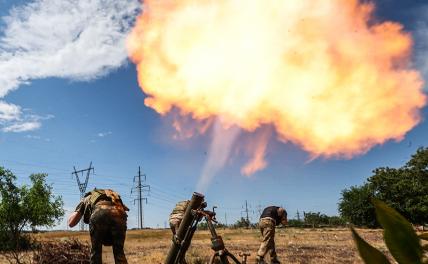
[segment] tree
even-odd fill
[[[296,213],[296,218],[294,219],[288,219],[288,226],[291,227],[301,227],[305,224],[304,223],[301,218],[300,215],[300,213],[298,209]]]
[[[339,203],[339,210],[342,216],[355,225],[377,226],[374,209],[370,202],[370,198],[373,197],[381,200],[396,210],[412,223],[419,224],[423,224],[428,223],[428,148],[419,148],[416,152],[405,165],[399,168],[380,167],[373,170],[373,174],[362,187],[355,186],[342,191],[342,197]]]
[[[329,225],[332,226],[345,226],[346,222],[342,217],[338,216],[330,216],[329,219]]]
[[[0,237],[4,241],[0,245],[0,250],[16,250],[27,249],[29,245],[24,242],[29,240],[26,240],[23,235],[23,231],[27,229],[34,230],[39,227],[52,227],[64,214],[62,197],[52,195],[52,186],[45,183],[47,174],[33,174],[30,176],[31,186],[24,185],[20,187],[15,184],[16,176],[10,171],[0,166]]]
[[[374,207],[370,202],[371,197],[373,197],[373,191],[368,183],[364,185],[359,187],[357,186],[353,186],[348,189],[342,190],[342,197],[339,203],[338,208],[341,215],[345,220],[359,226],[375,227],[378,226],[375,215]]]
[[[428,222],[428,148],[420,148],[412,155],[410,160],[402,167],[397,169],[385,167],[374,170],[374,175],[368,179],[368,180],[375,192],[377,198],[385,202],[396,210],[410,221],[417,224],[423,224]]]
[[[236,221],[236,222],[233,226],[233,227],[238,228],[249,228],[251,225],[250,221],[247,221],[245,218],[241,217],[240,219]]]
[[[314,227],[322,225],[328,225],[329,223],[329,217],[326,215],[319,212],[315,213],[316,212],[304,212],[304,220],[305,224],[310,225],[314,228]]]
[[[288,226],[291,227],[302,227],[304,223],[300,220],[296,219],[289,219],[288,222]]]

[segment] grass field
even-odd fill
[[[314,263],[318,264],[331,263],[362,263],[355,248],[349,229],[304,229],[288,228],[286,229],[277,229],[276,238],[276,244],[277,252],[282,263]],[[158,229],[149,229],[147,230],[134,230],[128,231],[125,246],[125,250],[129,263],[143,263],[152,264],[163,263],[171,242],[171,235],[170,230]],[[251,253],[248,263],[255,263],[255,255],[259,246],[260,240],[259,230],[252,230],[240,229],[236,230],[226,229],[219,229],[218,232],[223,238],[227,249],[236,255],[243,250]],[[187,254],[188,263],[206,263],[211,253],[210,244],[210,237],[208,231],[197,231]],[[69,238],[77,238],[83,241],[89,241],[89,234],[85,232],[49,232],[36,235],[39,240],[49,241],[61,240]],[[386,247],[383,241],[381,230],[375,230],[359,229],[358,231],[364,239],[386,253]],[[103,259],[105,263],[114,263],[110,247],[104,247]],[[0,263],[7,263],[4,258]]]

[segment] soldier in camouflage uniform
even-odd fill
[[[276,264],[280,264],[276,254],[274,236],[275,238],[275,226],[280,224],[287,225],[287,213],[285,209],[280,207],[274,206],[270,206],[264,209],[259,221],[259,227],[261,231],[262,237],[262,242],[256,256],[257,264],[264,264],[264,257],[268,252],[270,257],[271,263]]]
[[[124,253],[124,244],[127,226],[126,227],[127,216],[126,211],[130,211],[123,203],[119,195],[114,191],[107,189],[94,189],[93,191],[86,193],[72,214],[69,218],[68,223],[70,227],[75,226],[83,216],[84,223],[89,224],[89,227],[91,239],[91,251],[90,264],[102,264],[102,246],[112,246],[115,260],[115,264],[127,264],[127,260]]]
[[[179,228],[179,226],[183,218],[185,212],[190,202],[189,200],[184,200],[186,201],[181,201],[177,203],[175,207],[171,213],[169,219],[170,227],[173,234],[175,236]]]

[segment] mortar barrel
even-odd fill
[[[204,195],[200,194],[201,193],[194,192],[190,203],[185,212],[176,235],[176,240],[179,244],[174,241],[174,239],[172,243],[166,259],[164,264],[177,264],[179,260],[177,258],[179,254],[183,243],[181,243],[185,237],[188,229],[191,228],[192,223],[196,216],[192,214],[192,210],[196,210],[200,208],[202,203],[204,200]]]

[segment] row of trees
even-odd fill
[[[371,227],[378,227],[379,225],[376,219],[374,208],[370,200],[373,197],[383,201],[396,210],[411,222],[415,224],[424,224],[428,223],[428,148],[419,148],[416,152],[404,166],[397,168],[381,167],[374,170],[373,173],[362,186],[354,186],[342,191],[342,197],[339,203],[339,211],[342,217],[355,225]]]
[[[289,222],[289,226],[296,227],[316,227],[329,226],[334,227],[347,225],[344,219],[338,216],[330,216],[323,214],[319,212],[303,212],[304,216],[302,220],[301,220],[299,216],[297,219],[291,219],[287,222]]]
[[[334,227],[347,225],[344,219],[338,216],[328,216],[319,212],[303,212],[304,217],[301,220],[299,215],[296,219],[288,219],[288,226],[293,227],[318,227],[329,226]],[[241,218],[237,220],[234,224],[230,225],[225,225],[219,222],[215,227],[224,228],[257,228],[259,223],[253,223],[245,218],[241,216]],[[209,228],[205,222],[201,222],[197,228],[204,229]]]

